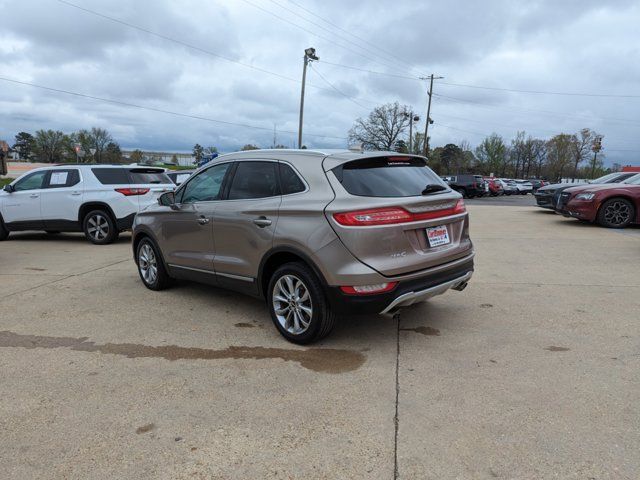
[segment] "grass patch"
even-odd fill
[[[15,179],[11,178],[0,178],[0,188],[1,188],[10,183]]]

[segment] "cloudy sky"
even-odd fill
[[[320,59],[308,73],[304,143],[311,147],[343,147],[352,122],[379,104],[396,101],[412,106],[424,119],[427,84],[417,78],[432,73],[446,77],[434,85],[432,146],[468,141],[473,146],[494,131],[510,140],[519,129],[542,138],[587,127],[603,134],[607,163],[640,164],[640,2],[629,0],[481,1],[373,0],[348,2],[337,0],[181,0],[129,1],[69,0],[77,6],[105,16],[99,16],[57,0],[0,0],[0,77],[133,105],[126,106],[0,80],[0,139],[11,140],[17,132],[51,128],[68,132],[92,126],[106,127],[124,148],[188,151],[195,142],[229,152],[251,142],[265,147],[272,145],[274,124],[278,142],[293,147],[296,138],[303,50],[313,45]],[[581,94],[567,95],[516,92],[511,90]],[[160,111],[169,111],[197,118],[167,114]]]

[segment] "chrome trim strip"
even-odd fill
[[[207,270],[184,266],[173,264],[168,264],[169,267],[183,269],[209,274],[225,277],[233,279],[238,280],[254,283],[254,279],[252,277],[248,277],[237,275]]]
[[[393,276],[387,276],[386,279],[393,281],[399,281],[408,280],[433,273],[436,273],[440,271],[449,269],[464,263],[474,258],[475,256],[475,250],[470,253],[470,254],[447,263],[432,267],[422,270],[406,274],[402,274]]]
[[[444,293],[448,290],[469,280],[472,276],[473,272],[467,272],[467,273],[457,278],[439,285],[434,286],[417,292],[408,292],[394,299],[384,310],[379,313],[386,314],[395,308],[401,306],[408,306],[413,304]]]
[[[184,269],[198,272],[210,274],[215,275],[216,273],[215,271],[211,271],[197,268],[184,266],[173,264],[168,264],[169,267],[176,268]]]
[[[251,277],[247,277],[238,275],[219,272],[216,272],[216,275],[233,279],[238,280],[249,282],[253,282],[255,280]]]

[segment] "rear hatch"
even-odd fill
[[[139,167],[135,167],[128,170],[128,174],[130,181],[130,186],[138,200],[139,210],[141,211],[150,205],[156,203],[159,196],[168,191],[174,190],[175,185],[165,173],[163,168]]]
[[[472,246],[468,236],[468,221],[464,204],[459,194],[450,189],[427,165],[423,158],[406,155],[390,156],[375,155],[338,162],[333,158],[324,161],[327,176],[336,194],[335,199],[325,208],[325,216],[345,246],[360,261],[386,276],[396,276],[419,271],[453,261],[469,254]]]

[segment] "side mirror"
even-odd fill
[[[8,193],[12,193],[15,191],[15,187],[13,185],[9,184],[8,184],[4,186],[3,190]]]
[[[158,199],[158,204],[162,206],[168,206],[173,208],[175,204],[175,196],[174,192],[170,191],[172,192],[166,192],[161,195]]]

